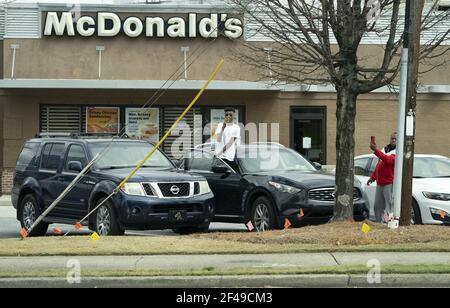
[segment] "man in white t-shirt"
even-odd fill
[[[216,150],[216,155],[220,158],[224,159],[226,163],[230,165],[234,170],[238,170],[237,165],[235,161],[236,151],[236,146],[239,146],[240,142],[240,126],[234,123],[235,109],[231,107],[227,107],[225,110],[225,119],[224,123],[219,124],[216,130],[216,139],[217,143]]]

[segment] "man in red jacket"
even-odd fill
[[[377,222],[383,222],[383,212],[385,211],[389,214],[393,213],[393,184],[395,160],[395,144],[396,138],[394,133],[391,137],[391,144],[394,144],[394,149],[387,153],[386,154],[378,149],[376,143],[371,143],[370,147],[374,152],[374,154],[380,159],[375,169],[367,183],[368,186],[375,181],[377,182],[374,210],[375,212],[375,217]]]

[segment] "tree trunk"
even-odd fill
[[[353,221],[353,199],[354,177],[354,153],[355,143],[354,138],[355,126],[356,104],[357,94],[352,91],[349,85],[345,85],[337,88],[337,110],[336,115],[337,119],[336,142],[336,185],[335,198],[334,215],[331,221]]]

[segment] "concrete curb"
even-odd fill
[[[0,197],[0,206],[12,206],[11,197],[10,195],[4,195]]]
[[[16,288],[20,287],[35,288],[39,287],[52,288],[90,288],[94,287],[111,288],[188,288],[255,287],[305,287],[309,288],[322,287],[366,287],[370,288],[379,287],[450,287],[450,274],[390,274],[382,275],[381,282],[372,284],[368,283],[366,275],[272,275],[228,276],[173,276],[151,277],[103,277],[95,278],[89,277],[81,278],[81,283],[77,284],[69,284],[65,278],[0,278],[0,288]]]

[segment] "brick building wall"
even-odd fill
[[[3,193],[2,184],[2,173],[4,165],[4,124],[3,126],[4,120],[4,96],[0,94],[0,197]],[[1,41],[0,46],[3,47],[3,42],[2,43]],[[2,63],[0,66],[0,70],[2,70]],[[2,48],[0,52],[1,55],[2,53],[3,48]],[[2,91],[1,94],[3,94]]]
[[[14,169],[7,168],[2,171],[0,182],[1,188],[1,194],[4,195],[10,195],[11,193],[13,183],[13,179]]]

